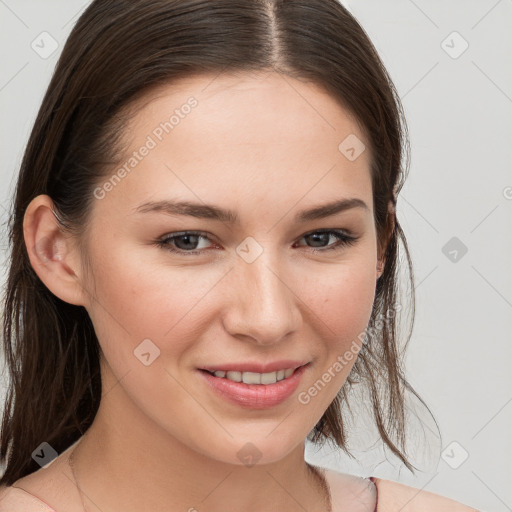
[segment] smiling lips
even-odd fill
[[[289,361],[278,361],[267,365],[251,364],[228,364],[221,366],[201,368],[200,373],[213,390],[221,397],[243,408],[264,409],[277,405],[291,396],[299,384],[302,375],[309,365],[309,362]]]

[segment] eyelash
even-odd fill
[[[345,247],[353,245],[357,241],[359,237],[350,236],[339,230],[326,230],[318,230],[307,233],[300,238],[303,238],[317,233],[326,234],[325,233],[333,235],[337,238],[339,243],[322,248],[309,247],[310,251],[316,253],[320,253],[331,250],[339,250]],[[191,235],[209,239],[206,233],[194,231],[187,231],[173,234],[172,236],[166,236],[163,238],[155,241],[155,245],[171,252],[186,255],[199,255],[206,249],[187,251],[170,246],[170,242],[175,239]]]

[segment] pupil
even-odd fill
[[[323,241],[326,243],[328,242],[329,238],[329,233],[314,233],[316,234],[307,235],[314,240],[312,241],[314,242]],[[321,247],[325,245],[326,244],[321,244],[323,245],[318,245]]]
[[[183,247],[178,247],[181,249],[194,249],[197,244],[197,241],[198,235],[183,235],[176,239],[176,241],[178,246],[179,246],[181,240],[185,240],[184,239],[189,241],[189,244],[185,243]],[[192,238],[192,244],[194,247],[190,247],[190,241]]]

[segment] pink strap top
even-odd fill
[[[453,500],[436,494],[411,487],[393,481],[372,477],[365,479],[374,491],[375,505],[375,512],[395,512],[399,510],[403,512],[480,512],[475,509]],[[0,487],[0,512],[58,512],[45,502],[21,488],[14,486]]]
[[[0,512],[58,512],[40,499],[23,489],[15,486],[10,486],[6,488],[0,488]],[[371,478],[366,479],[374,489],[376,495],[377,489],[375,485]]]

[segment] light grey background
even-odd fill
[[[512,379],[510,369],[512,358],[512,142],[512,31],[512,0],[434,0],[352,0],[346,4],[372,38],[402,97],[410,131],[412,160],[409,178],[398,200],[398,216],[409,242],[415,268],[417,305],[416,322],[407,358],[409,379],[433,411],[441,430],[441,440],[437,440],[431,423],[415,426],[419,436],[422,429],[431,447],[423,449],[420,440],[412,442],[417,452],[426,452],[418,460],[422,471],[414,477],[379,449],[355,452],[358,463],[327,447],[318,452],[308,444],[307,457],[313,463],[366,476],[371,474],[397,480],[457,499],[479,509],[498,512],[512,510],[512,436]],[[5,223],[14,180],[28,135],[62,46],[75,21],[88,2],[73,0],[0,0],[0,97],[1,113],[0,197],[2,269],[5,273]],[[59,46],[49,57],[52,40],[42,32],[48,32]]]

